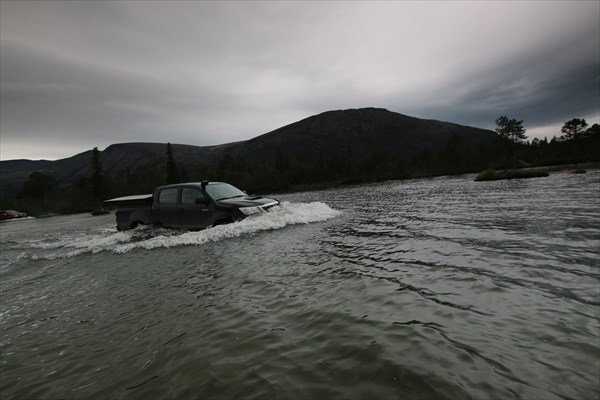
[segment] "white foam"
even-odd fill
[[[102,250],[110,246],[117,244],[121,242],[125,242],[131,239],[131,235],[125,232],[116,232],[116,230],[103,230],[109,235],[95,234],[86,234],[81,232],[78,234],[68,235],[53,241],[38,241],[30,243],[30,247],[47,250],[62,248],[76,248],[93,250],[95,249]]]
[[[293,203],[285,202],[264,213],[252,216],[232,224],[222,225],[195,232],[142,227],[131,231],[119,232],[114,229],[101,228],[98,233],[77,232],[54,240],[33,241],[28,243],[28,248],[43,250],[59,250],[52,253],[30,255],[30,259],[47,259],[66,258],[86,253],[96,253],[102,251],[110,251],[118,253],[126,253],[135,249],[150,249],[203,244],[242,236],[264,231],[280,229],[289,225],[306,224],[328,220],[337,217],[340,212],[321,202],[303,203]]]

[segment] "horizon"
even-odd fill
[[[207,146],[247,140],[327,110],[376,107],[423,119],[432,119],[494,131],[496,118],[503,115],[523,121],[529,139],[559,136],[562,124],[574,118],[585,118],[590,126],[600,121],[600,2],[580,1],[531,2],[508,2],[298,2],[284,3],[231,1],[227,2],[0,2],[0,159],[57,160],[96,147],[125,142],[163,142]]]
[[[102,147],[98,146],[94,146],[90,148],[82,149],[74,153],[68,154],[54,158],[40,158],[36,159],[26,158],[20,158],[4,159],[0,158],[0,162],[9,161],[56,161],[72,157],[91,151],[96,147],[102,152],[111,146],[123,144],[141,144],[145,143],[152,144],[164,144],[179,145],[201,147],[215,147],[240,142],[247,141],[272,132],[279,129],[311,117],[309,116],[276,128],[264,133],[249,138],[236,141],[209,145],[198,145],[190,143],[179,143],[164,141],[131,141],[110,143]],[[558,129],[558,133],[551,136],[536,134],[538,135],[530,137],[527,130],[526,135],[528,136],[527,140],[530,142],[534,137],[542,140],[546,139],[551,140],[553,136],[560,137],[560,126]],[[425,120],[432,120],[447,123],[455,123],[451,121],[444,121],[433,118],[418,118]],[[470,126],[472,127],[496,133],[493,129],[482,128],[474,126]],[[330,110],[314,115],[313,116],[328,112],[337,111],[344,111],[350,109],[346,109],[342,110]],[[586,119],[585,119],[589,127],[599,122],[591,123]],[[395,113],[397,112],[382,108],[387,111]],[[374,108],[376,107],[365,107],[358,109]],[[548,127],[544,127],[540,129],[548,130]],[[413,117],[408,115],[406,116]]]

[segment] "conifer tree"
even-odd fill
[[[174,158],[173,151],[171,144],[167,142],[167,148],[166,152],[167,158],[167,184],[171,184],[178,183],[180,179],[179,176],[179,172]]]
[[[526,140],[527,136],[525,134],[526,130],[523,125],[523,120],[510,119],[506,116],[501,116],[495,121],[497,126],[496,131],[501,137],[512,140],[514,142],[519,143]]]
[[[57,183],[54,177],[35,170],[34,172],[30,174],[28,179],[24,184],[22,189],[18,196],[20,198],[28,197],[42,202],[45,208],[48,204],[48,198],[55,190],[57,186]]]
[[[561,129],[561,132],[565,135],[561,136],[561,140],[568,140],[577,138],[581,136],[585,132],[588,125],[585,119],[574,118],[571,120],[566,122]]]
[[[92,194],[96,200],[100,200],[107,195],[107,185],[105,173],[104,173],[100,159],[100,153],[97,147],[94,147],[93,151],[92,160],[92,176],[91,180],[92,188]]]

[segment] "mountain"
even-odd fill
[[[495,132],[440,121],[419,119],[377,108],[365,108],[324,112],[283,127],[250,140],[240,143],[229,149],[232,153],[243,154],[252,159],[262,159],[280,148],[290,157],[306,157],[306,152],[321,153],[328,157],[345,153],[349,149],[361,153],[372,152],[383,156],[402,157],[411,156],[425,150],[437,152],[455,135],[471,148],[492,142],[496,136]]]
[[[425,173],[454,172],[479,169],[479,165],[471,164],[482,149],[493,145],[498,136],[491,131],[434,120],[424,120],[377,108],[329,111],[312,116],[249,140],[216,146],[200,146],[172,144],[173,154],[183,180],[219,179],[231,181],[247,188],[262,189],[278,189],[292,185],[331,181],[359,181],[408,176],[418,169],[430,169]],[[121,143],[111,145],[99,154],[103,169],[119,192],[147,191],[166,180],[166,143]],[[69,158],[53,161],[9,160],[0,162],[0,186],[4,198],[16,195],[31,173],[37,171],[53,176],[62,185],[74,185],[92,175],[92,149]]]

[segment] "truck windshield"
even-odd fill
[[[208,194],[216,201],[221,200],[228,198],[246,196],[246,194],[240,190],[233,186],[229,184],[224,183],[222,184],[211,184],[207,185],[205,189]]]

